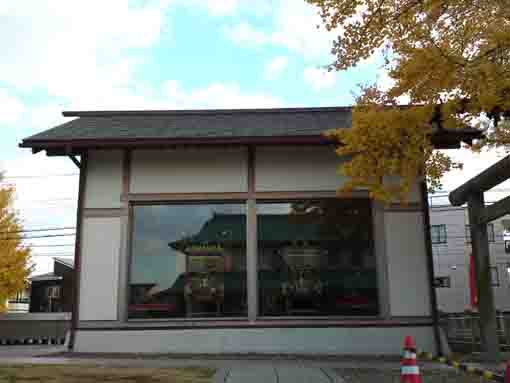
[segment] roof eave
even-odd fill
[[[297,135],[295,136],[256,136],[234,137],[192,137],[170,138],[116,138],[94,139],[55,139],[51,140],[33,139],[25,139],[18,146],[22,148],[30,148],[35,153],[46,149],[48,155],[57,156],[79,155],[84,151],[89,149],[164,148],[187,145],[198,146],[243,145],[322,145],[335,144],[335,142],[323,135]],[[432,143],[436,149],[455,149],[460,148],[462,142],[471,145],[473,140],[481,138],[482,134],[479,130],[471,129],[465,129],[456,131],[440,131],[433,134]]]
[[[71,139],[43,140],[27,139],[22,141],[18,146],[22,148],[31,148],[34,153],[43,150],[48,150],[55,153],[54,155],[63,155],[78,154],[84,150],[91,149],[141,148],[161,148],[188,145],[207,146],[230,145],[319,145],[332,144],[333,142],[324,136],[316,135],[302,135],[296,136],[224,137],[212,137],[168,138],[164,139],[160,138],[122,138],[100,139]]]

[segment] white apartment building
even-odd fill
[[[458,313],[470,308],[470,278],[469,273],[471,248],[468,211],[466,207],[438,206],[430,208],[431,233],[434,261],[434,270],[438,307],[440,311],[448,313]],[[496,310],[506,311],[510,310],[510,234],[508,230],[510,222],[509,216],[505,216],[488,224],[488,229],[491,269],[491,275],[494,292]]]

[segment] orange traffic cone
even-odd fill
[[[510,359],[509,359],[506,364],[505,374],[505,378],[504,382],[506,383],[510,383]]]
[[[404,343],[404,352],[401,365],[401,383],[421,383],[421,377],[420,373],[419,368],[416,362],[416,347],[414,339],[410,336],[406,336]]]

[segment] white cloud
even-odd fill
[[[287,68],[289,61],[287,57],[283,56],[278,56],[269,61],[266,65],[264,69],[263,76],[264,79],[271,80],[276,78]]]
[[[248,12],[258,16],[267,15],[271,10],[273,0],[174,0],[174,3],[185,6],[201,7],[206,9],[211,16],[229,16],[236,15],[240,13]]]
[[[322,68],[309,67],[304,69],[303,76],[304,82],[311,87],[314,92],[318,92],[322,90],[334,88],[336,81],[336,73],[327,70]]]
[[[243,108],[257,108],[274,107],[283,106],[283,101],[274,96],[267,94],[254,92],[250,93],[243,92],[237,83],[212,83],[206,87],[193,89],[189,91],[180,91],[178,82],[174,80],[169,80],[163,86],[165,94],[166,104],[173,108],[180,109],[226,108],[228,109]]]
[[[163,17],[166,7],[166,2],[149,2],[142,6],[130,7],[127,1],[119,0],[100,1],[96,0],[85,2],[77,0],[69,1],[17,2],[0,15],[0,46],[2,46],[2,60],[0,60],[0,81],[23,91],[31,91],[35,89],[47,90],[50,95],[72,99],[81,95],[91,97],[106,91],[124,86],[128,83],[137,64],[137,59],[129,55],[126,50],[133,48],[148,48],[159,40],[163,25]]]
[[[228,38],[237,43],[242,45],[246,44],[253,45],[257,46],[266,44],[270,42],[270,36],[264,32],[257,29],[251,25],[244,22],[242,22],[233,27],[226,27],[225,32]]]
[[[303,1],[289,0],[279,0],[274,2],[274,19],[271,31],[266,31],[253,25],[242,22],[233,27],[226,28],[226,34],[233,41],[240,44],[250,43],[254,45],[258,45],[271,44],[275,46],[282,46],[299,53],[308,59],[321,59],[328,58],[332,46],[332,42],[336,36],[335,31],[329,32],[321,27],[317,29],[317,26],[322,24],[317,8]]]
[[[20,118],[24,111],[25,107],[21,100],[13,96],[5,89],[0,89],[0,124],[10,124],[16,122]]]
[[[206,0],[207,6],[211,14],[216,16],[229,15],[235,12],[239,5],[239,0]]]

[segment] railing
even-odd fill
[[[0,345],[29,344],[63,344],[67,333],[70,327],[71,313],[8,313],[6,314],[0,314]]]
[[[445,332],[449,343],[453,350],[458,351],[469,351],[474,352],[479,350],[480,346],[480,319],[478,315],[474,314],[454,314],[445,316],[440,319],[440,324]],[[501,349],[506,350],[510,350],[510,313],[497,314],[497,332]]]

